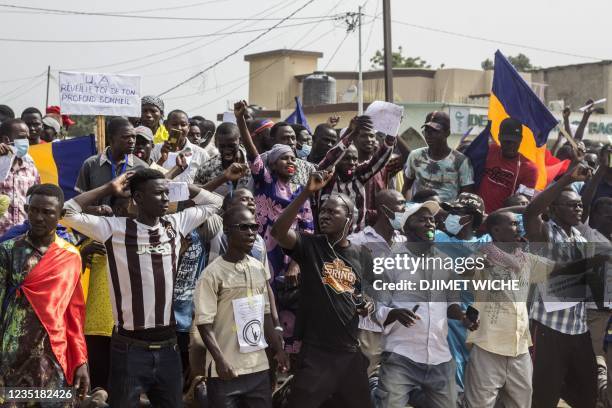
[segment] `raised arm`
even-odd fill
[[[610,151],[612,150],[609,146],[607,149],[602,149],[600,156],[600,164],[597,170],[591,178],[586,183],[581,195],[583,206],[583,210],[582,221],[585,222],[589,216],[591,204],[597,190],[606,173],[609,169]]]
[[[290,228],[297,217],[300,209],[312,194],[320,190],[331,180],[333,173],[326,171],[318,171],[311,173],[308,183],[298,196],[286,207],[272,226],[271,234],[278,242],[281,247],[287,249],[293,249],[297,240],[297,233]]]
[[[82,208],[86,208],[96,203],[100,200],[108,196],[114,195],[124,197],[130,197],[129,188],[129,180],[135,172],[126,172],[113,180],[101,186],[89,191],[80,194],[72,199]]]
[[[352,142],[356,134],[356,131],[350,128],[349,128],[337,144],[327,152],[325,156],[321,162],[316,167],[321,170],[326,170],[336,163],[341,157],[345,151]]]
[[[546,224],[542,221],[541,216],[559,195],[565,187],[574,182],[584,180],[589,176],[590,168],[584,164],[579,163],[563,175],[557,182],[550,185],[543,191],[534,197],[532,201],[527,206],[524,212],[523,219],[527,237],[531,242],[543,242],[547,241],[547,237]]]
[[[579,141],[583,139],[584,131],[591,115],[594,111],[594,106],[589,106],[591,107],[586,108],[584,112],[583,111],[583,116],[574,136],[575,141]],[[586,105],[594,103],[592,102],[594,101],[590,99],[586,101]]]
[[[202,189],[209,191],[215,191],[219,187],[229,181],[233,182],[243,177],[248,169],[248,167],[246,164],[238,163],[232,163],[223,173],[202,186]]]
[[[258,150],[253,141],[247,126],[245,118],[247,105],[246,101],[242,100],[234,104],[234,112],[241,137],[244,146],[246,150],[248,161],[253,161],[259,154]]]

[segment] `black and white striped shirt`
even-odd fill
[[[101,217],[83,213],[81,207],[73,199],[65,203],[66,214],[62,223],[105,245],[107,253],[110,291],[113,316],[118,328],[132,331],[164,327],[174,324],[174,315],[172,306],[174,282],[176,275],[181,239],[202,223],[207,217],[218,211],[222,203],[222,198],[215,194],[202,190],[193,200],[196,206],[177,213],[161,217],[159,223],[154,226],[145,225],[132,218],[118,217]]]

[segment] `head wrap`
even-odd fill
[[[288,153],[293,153],[293,149],[290,146],[286,145],[279,144],[275,144],[272,148],[268,153],[267,162],[268,166],[269,166],[275,163],[279,158]]]
[[[255,136],[259,134],[264,130],[270,128],[274,127],[274,122],[268,119],[264,119],[258,123],[257,124],[253,134]]]
[[[142,97],[141,101],[141,105],[151,105],[156,106],[163,114],[164,110],[164,103],[162,99],[158,97],[151,95],[146,96]]]

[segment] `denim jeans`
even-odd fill
[[[127,408],[138,407],[141,393],[145,393],[154,407],[166,408],[173,408],[182,406],[182,371],[179,351],[176,343],[155,348],[150,348],[143,344],[135,344],[131,341],[119,336],[113,335],[111,342],[111,358],[109,399],[109,405],[114,408]]]
[[[404,356],[394,353],[384,352],[382,356],[378,388],[374,391],[377,408],[404,408],[410,402],[415,406],[431,408],[455,408],[457,396],[455,377],[455,364],[454,360],[436,365],[430,365],[415,362]],[[411,397],[419,395],[419,401],[409,401]]]

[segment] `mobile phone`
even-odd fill
[[[419,308],[419,306],[421,305],[417,304],[413,307],[412,312],[415,313],[416,313]]]
[[[472,323],[476,323],[478,321],[479,311],[475,308],[470,305],[467,309],[466,312],[466,316]]]

